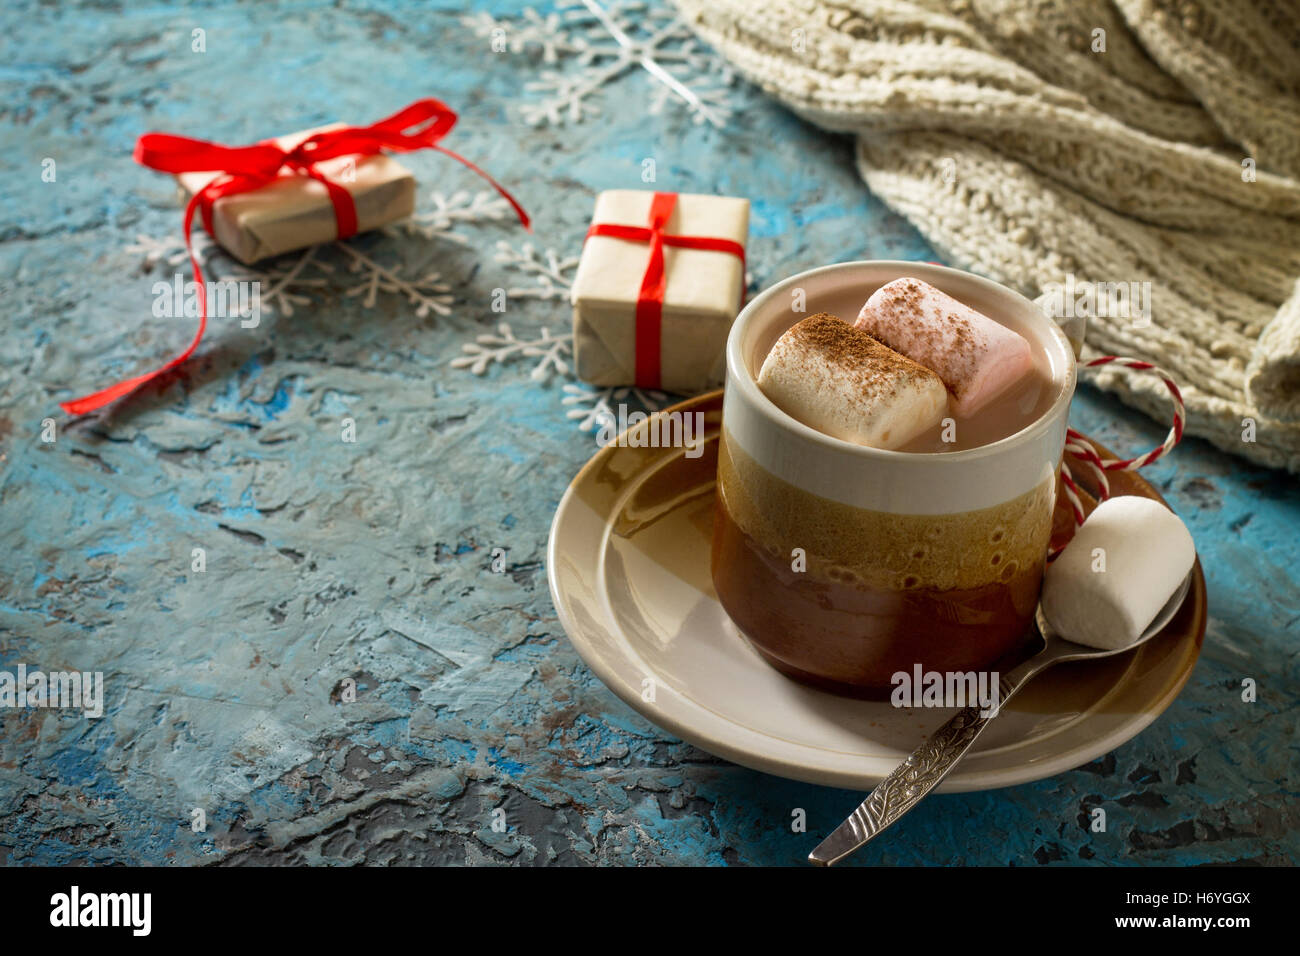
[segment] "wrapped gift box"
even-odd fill
[[[218,199],[213,205],[213,231],[217,242],[239,261],[248,264],[279,254],[334,240],[337,234],[335,212],[324,184],[306,176],[283,170],[275,181],[261,188]],[[409,217],[415,209],[416,183],[412,172],[385,153],[363,156],[343,156],[319,162],[319,171],[352,194],[360,233]],[[187,199],[214,179],[219,172],[186,172],[176,177]],[[274,139],[283,148],[291,150],[314,133],[341,128],[344,124],[333,124]]]
[[[744,298],[744,256],[720,250],[681,247],[664,244],[664,276],[658,346],[658,381],[638,380],[637,342],[638,305],[651,254],[649,236],[638,240],[589,233],[573,283],[574,360],[578,377],[597,386],[636,385],[689,394],[721,385],[725,373],[725,341]],[[679,194],[661,232],[667,237],[706,237],[735,243],[743,253],[748,231],[749,201],[744,199],[706,195]],[[655,197],[667,195],[645,191],[613,190],[597,195],[592,230],[602,225],[648,227]]]

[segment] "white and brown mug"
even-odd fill
[[[827,266],[796,275],[758,294],[738,316],[729,334],[711,571],[720,602],[747,639],[769,663],[793,678],[855,696],[888,697],[894,674],[914,671],[962,672],[985,669],[1023,646],[1037,604],[1052,525],[1068,412],[1076,381],[1076,357],[1064,333],[1033,302],[995,282],[948,267],[901,261],[864,261]],[[903,275],[921,279],[1026,337],[1047,384],[1040,413],[1026,427],[1000,440],[959,451],[933,453],[899,452],[855,445],[817,431],[779,409],[755,384],[763,360],[778,337],[805,316],[825,310],[852,322],[862,304],[880,286]]]

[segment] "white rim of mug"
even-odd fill
[[[1071,402],[1077,382],[1077,363],[1073,349],[1063,331],[1031,301],[1014,290],[984,277],[954,268],[904,260],[858,260],[819,267],[798,273],[758,293],[740,312],[729,333],[726,356],[729,384],[734,381],[752,406],[763,413],[771,423],[833,448],[850,452],[865,458],[886,461],[920,460],[967,461],[997,453],[1009,446],[1031,440],[1052,427],[1061,408]],[[762,392],[747,366],[741,351],[745,329],[762,310],[765,303],[793,285],[827,273],[858,270],[864,267],[892,267],[899,271],[893,278],[913,277],[927,281],[925,274],[936,276],[950,275],[973,281],[995,295],[1009,296],[1040,317],[1066,358],[1066,374],[1050,407],[1038,418],[1020,430],[991,443],[951,452],[911,452],[874,448],[830,436],[798,420],[781,409]],[[941,289],[939,282],[929,282]]]

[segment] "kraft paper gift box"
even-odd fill
[[[336,213],[323,184],[307,176],[284,172],[274,182],[255,190],[217,199],[213,205],[213,231],[217,243],[246,265],[279,254],[337,239]],[[412,172],[385,153],[365,156],[343,156],[319,162],[317,169],[351,194],[356,208],[358,234],[409,217],[415,209],[416,183]],[[187,172],[176,176],[186,200],[213,180],[219,172]],[[341,128],[345,125],[338,123],[274,138],[282,148],[291,149],[315,133]]]
[[[637,303],[650,258],[650,242],[589,234],[583,249],[572,289],[575,370],[580,379],[597,386],[637,385],[688,394],[720,386],[725,372],[725,346],[730,328],[743,302],[745,265],[739,256],[722,251],[664,246],[664,289],[661,315],[658,383],[637,381]],[[729,240],[744,248],[748,234],[749,200],[708,195],[680,194],[662,231],[667,236],[695,236]],[[648,227],[655,192],[615,189],[597,195],[592,224]]]

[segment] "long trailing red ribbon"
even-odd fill
[[[329,179],[315,167],[317,163],[343,156],[432,149],[451,157],[482,177],[508,202],[526,229],[530,229],[530,219],[515,198],[478,165],[436,143],[455,125],[458,116],[440,100],[425,97],[371,126],[339,128],[314,134],[288,150],[270,140],[243,147],[231,147],[207,141],[161,133],[146,133],[136,141],[134,160],[154,170],[176,174],[214,170],[222,173],[191,197],[184,212],[183,228],[187,250],[196,283],[201,291],[199,325],[191,344],[179,355],[161,367],[86,396],[59,404],[68,414],[81,415],[107,405],[188,360],[202,340],[207,322],[207,288],[192,245],[191,232],[195,210],[200,210],[205,231],[213,233],[212,210],[217,199],[262,188],[281,176],[283,170],[311,177],[325,186],[334,210],[339,240],[348,238],[357,232],[357,212],[349,190]]]
[[[744,275],[745,250],[743,245],[732,240],[716,237],[669,234],[664,231],[676,205],[678,193],[656,192],[653,197],[647,227],[600,223],[592,224],[585,237],[600,236],[649,243],[649,261],[639,290],[635,321],[635,384],[642,388],[659,388],[661,379],[662,311],[666,288],[664,246],[671,246],[723,252],[739,257]]]

